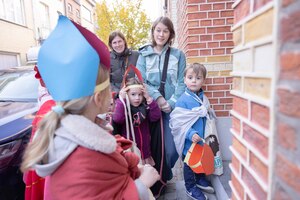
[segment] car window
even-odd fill
[[[34,76],[35,73],[33,71],[31,72],[24,73],[17,77],[8,77],[0,80],[0,100],[2,101],[6,100],[17,101],[23,101],[37,99],[38,97],[38,85],[39,85],[38,81]]]

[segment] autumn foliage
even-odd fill
[[[96,4],[96,10],[98,30],[97,28],[96,33],[104,42],[108,43],[108,37],[111,31],[118,30],[122,32],[125,36],[127,40],[128,46],[134,49],[138,49],[142,45],[149,42],[149,36],[151,24],[151,21],[142,8],[141,5],[142,0],[117,0],[109,4],[104,0]]]

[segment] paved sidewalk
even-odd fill
[[[183,162],[179,160],[178,160],[173,169],[172,168],[173,174],[173,179],[169,181],[168,180],[166,191],[164,195],[158,198],[158,200],[189,200],[192,198],[189,198],[186,194],[183,177]],[[205,194],[209,199],[210,200],[217,200],[215,194],[211,194],[205,193]]]

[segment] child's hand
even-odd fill
[[[141,173],[141,174],[139,178],[144,185],[149,188],[157,181],[160,179],[160,176],[155,168],[148,164],[145,164],[141,169],[140,167]]]
[[[192,137],[192,142],[197,143],[203,139],[197,134],[194,134]]]
[[[119,92],[119,97],[122,97],[120,98],[125,99],[126,98],[126,94],[128,90],[128,88],[126,88],[125,86],[123,87],[122,88]]]

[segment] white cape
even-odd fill
[[[175,108],[170,115],[170,121],[169,125],[171,129],[171,132],[174,138],[174,141],[176,149],[180,157],[182,155],[186,136],[187,131],[191,128],[194,123],[201,117],[206,117],[207,115],[207,111],[210,107],[209,102],[206,96],[204,96],[204,103],[200,107],[196,107],[192,109],[192,110],[179,107]]]

